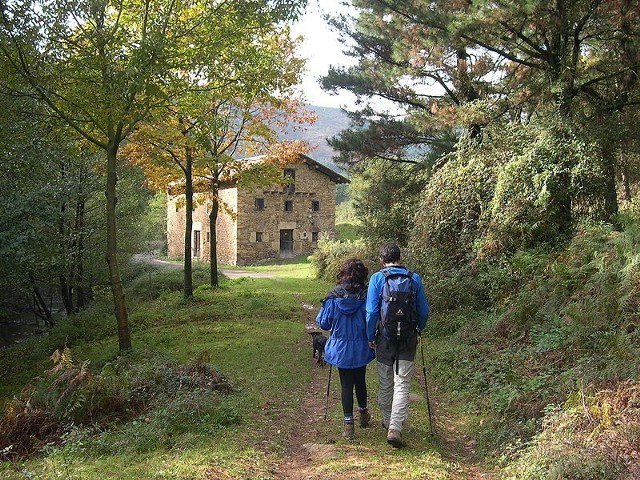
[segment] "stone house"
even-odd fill
[[[240,188],[232,181],[220,186],[220,198],[227,208],[220,208],[216,225],[218,262],[230,265],[244,265],[268,258],[287,257],[310,253],[315,249],[320,238],[335,238],[336,184],[348,183],[348,179],[308,156],[300,154],[298,162],[285,165],[282,183],[265,188]],[[167,221],[168,253],[169,257],[184,257],[184,228],[185,224],[184,195],[169,195],[167,205]],[[211,201],[203,201],[205,193],[199,193],[193,213],[192,252],[194,259],[209,260],[209,214]]]

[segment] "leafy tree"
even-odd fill
[[[0,233],[1,247],[0,259],[2,302],[12,315],[28,307],[48,325],[54,324],[58,310],[62,308],[70,315],[83,308],[92,300],[94,288],[109,283],[104,266],[104,219],[104,172],[99,154],[91,145],[81,142],[56,120],[43,114],[42,108],[31,99],[0,96],[0,124],[7,135],[0,140],[0,163],[3,168],[0,190],[3,205],[0,209]],[[120,168],[118,223],[119,244],[123,253],[139,251],[138,221],[149,192],[141,186],[140,173],[130,168]]]
[[[166,208],[167,200],[167,196],[166,192],[155,192],[148,204],[142,219],[142,226],[143,236],[146,240],[149,250],[156,250],[160,248],[166,237],[167,225],[167,212]]]
[[[51,232],[57,231],[56,219],[59,213],[58,190],[59,185],[55,180],[55,167],[44,176],[44,171],[35,169],[39,162],[51,165],[47,157],[51,151],[45,148],[46,129],[33,125],[19,113],[25,102],[12,101],[5,97],[0,97],[2,104],[0,111],[0,123],[3,127],[3,136],[1,140],[0,157],[3,173],[0,183],[2,199],[0,203],[0,270],[2,274],[3,305],[8,316],[25,304],[50,327],[54,323],[46,293],[42,291],[39,280],[46,272],[48,281],[56,256],[57,239],[52,242]]]
[[[212,202],[209,218],[210,226],[210,276],[212,286],[218,286],[216,239],[215,226],[220,206],[219,188],[222,181],[234,180],[253,185],[276,183],[280,171],[276,169],[275,175],[271,163],[286,161],[309,148],[300,142],[277,143],[277,130],[292,124],[302,124],[313,120],[301,103],[290,96],[290,88],[297,82],[302,63],[293,57],[294,45],[289,39],[286,31],[274,37],[266,26],[257,37],[248,37],[244,50],[234,43],[235,78],[233,82],[212,77],[198,79],[200,90],[179,98],[165,116],[142,128],[127,149],[132,160],[144,168],[150,183],[156,189],[170,188],[174,193],[185,192],[185,296],[192,296],[191,258],[192,211],[196,201],[193,193],[202,189],[197,184],[204,182],[208,185],[206,198]],[[246,168],[248,155],[270,153],[272,162]]]
[[[286,163],[296,161],[299,153],[307,152],[310,148],[303,142],[278,142],[274,123],[281,122],[285,125],[293,120],[302,122],[313,121],[312,117],[304,115],[304,110],[298,102],[289,102],[270,98],[274,103],[260,104],[250,101],[246,104],[236,101],[215,101],[215,115],[211,116],[212,121],[198,125],[197,141],[205,154],[202,158],[202,165],[204,173],[201,177],[209,183],[209,194],[212,204],[209,216],[210,246],[210,282],[213,287],[218,287],[216,223],[221,206],[231,213],[229,206],[220,202],[220,186],[223,181],[234,181],[245,188],[263,185],[272,185],[281,180],[281,168]],[[245,158],[255,153],[267,153],[267,161],[263,163],[251,163],[251,159]]]
[[[617,212],[616,180],[619,158],[634,158],[621,152],[637,134],[624,126],[637,117],[639,101],[638,76],[638,2],[633,0],[606,2],[599,0],[514,1],[510,0],[473,2],[396,0],[364,0],[353,2],[359,13],[353,25],[345,18],[333,20],[333,24],[354,42],[349,52],[359,61],[356,66],[346,69],[332,69],[324,80],[324,87],[331,89],[345,88],[357,94],[365,107],[352,114],[355,128],[343,133],[331,143],[342,152],[340,160],[355,163],[375,157],[396,161],[422,161],[421,151],[440,146],[440,139],[466,132],[470,138],[481,139],[482,128],[493,122],[530,122],[537,118],[550,119],[554,114],[561,116],[571,133],[564,128],[554,129],[560,150],[572,141],[570,137],[580,131],[584,142],[596,141],[600,149],[600,156],[590,156],[591,169],[605,172],[606,176],[596,175],[606,188],[596,187],[603,197],[592,201],[605,204],[601,217],[610,221]],[[582,209],[581,199],[572,197],[571,174],[557,176],[558,185],[553,218],[563,237],[571,232],[576,210]],[[395,114],[383,111],[367,100],[375,97],[386,99],[399,108]],[[560,173],[566,165],[561,157],[554,157],[559,163],[553,168]],[[451,157],[444,156],[438,166]]]
[[[14,94],[30,96],[45,104],[51,113],[65,122],[81,137],[104,153],[107,176],[105,193],[106,203],[107,260],[118,328],[120,350],[131,349],[128,317],[117,256],[118,252],[116,221],[117,158],[120,147],[139,122],[193,85],[193,79],[226,63],[228,50],[219,47],[232,44],[255,25],[250,22],[257,16],[259,25],[290,17],[300,7],[298,2],[279,1],[267,2],[177,2],[161,0],[95,1],[80,3],[61,0],[39,2],[20,0],[0,5],[0,42],[3,61],[22,81],[21,85],[8,85]]]
[[[620,112],[637,108],[640,92],[637,87],[638,69],[638,23],[639,7],[637,1],[604,2],[600,0],[558,0],[551,2],[536,1],[532,2],[503,1],[499,2],[474,2],[475,29],[463,32],[463,36],[474,44],[501,57],[506,74],[501,83],[509,82],[506,99],[511,106],[525,101],[528,105],[528,115],[540,110],[548,110],[549,104],[563,117],[585,128],[598,138],[602,149],[602,161],[607,173],[604,201],[607,220],[617,213],[616,176],[616,155],[621,139],[621,130],[612,126],[618,123]],[[568,226],[571,219],[571,202],[568,198],[563,207]],[[597,127],[606,124],[606,135]],[[525,98],[516,92],[527,92]]]
[[[420,194],[428,180],[428,171],[421,165],[399,164],[390,169],[384,161],[371,161],[361,172],[353,176],[348,188],[351,199],[361,222],[360,230],[363,237],[373,244],[379,244],[386,241],[395,241],[402,245],[407,245],[413,224],[413,217]]]
[[[72,141],[68,132],[54,121],[33,122],[33,116],[40,110],[32,100],[0,97],[2,104],[0,123],[7,135],[3,137],[0,147],[0,159],[3,166],[1,222],[3,226],[1,262],[3,291],[8,293],[6,300],[15,310],[27,305],[51,327],[54,322],[51,300],[60,298],[67,313],[71,314],[84,307],[90,296],[91,286],[97,279],[93,265],[97,253],[93,231],[104,222],[102,215],[96,215],[95,207],[99,199],[98,183],[101,179],[94,153]]]
[[[167,191],[171,194],[178,194],[179,187],[174,184],[184,182],[185,204],[185,214],[186,218],[184,246],[185,250],[184,269],[184,292],[186,298],[193,295],[192,265],[191,256],[191,244],[192,214],[194,206],[193,167],[193,143],[188,136],[190,127],[181,116],[173,114],[152,122],[147,122],[140,126],[131,138],[131,142],[124,147],[124,153],[130,162],[141,167],[144,171],[147,185],[157,192]]]

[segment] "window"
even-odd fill
[[[320,210],[320,202],[316,200],[312,200],[311,203],[311,211],[316,212]]]
[[[285,168],[283,171],[284,181],[285,185],[283,191],[288,194],[293,194],[295,191],[295,169],[291,168]]]
[[[206,236],[206,242],[209,243],[210,243],[210,233],[211,232],[207,231]]]
[[[192,255],[195,257],[200,257],[201,251],[201,231],[199,230],[194,230],[193,233],[193,248]]]
[[[264,210],[265,208],[265,203],[264,198],[255,198],[255,210]]]
[[[263,241],[263,232],[256,232],[255,235],[256,240],[254,241],[258,242],[258,243]]]
[[[311,238],[312,242],[317,242],[319,237],[319,232],[315,231],[313,232],[312,233]]]
[[[284,211],[287,212],[292,212],[293,210],[293,200],[286,200],[284,203]]]

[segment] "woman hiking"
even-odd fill
[[[354,420],[354,388],[358,406],[359,424],[362,428],[367,427],[371,419],[367,406],[367,389],[365,380],[366,366],[375,356],[374,350],[369,347],[366,326],[366,311],[367,283],[368,269],[359,259],[351,258],[343,263],[337,275],[337,286],[328,293],[316,318],[316,322],[321,329],[331,331],[325,349],[325,360],[338,368],[341,386],[341,400],[344,417],[344,428],[343,435],[345,439],[351,440],[355,437]]]

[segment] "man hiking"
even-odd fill
[[[401,264],[400,248],[394,243],[388,243],[380,247],[379,258],[383,268],[371,276],[367,293],[366,312],[367,333],[370,347],[376,350],[379,385],[378,401],[382,415],[381,423],[387,430],[387,442],[395,448],[400,448],[405,445],[401,434],[403,426],[408,414],[410,383],[414,368],[414,362],[418,341],[418,336],[425,326],[429,312],[429,307],[420,276]]]

